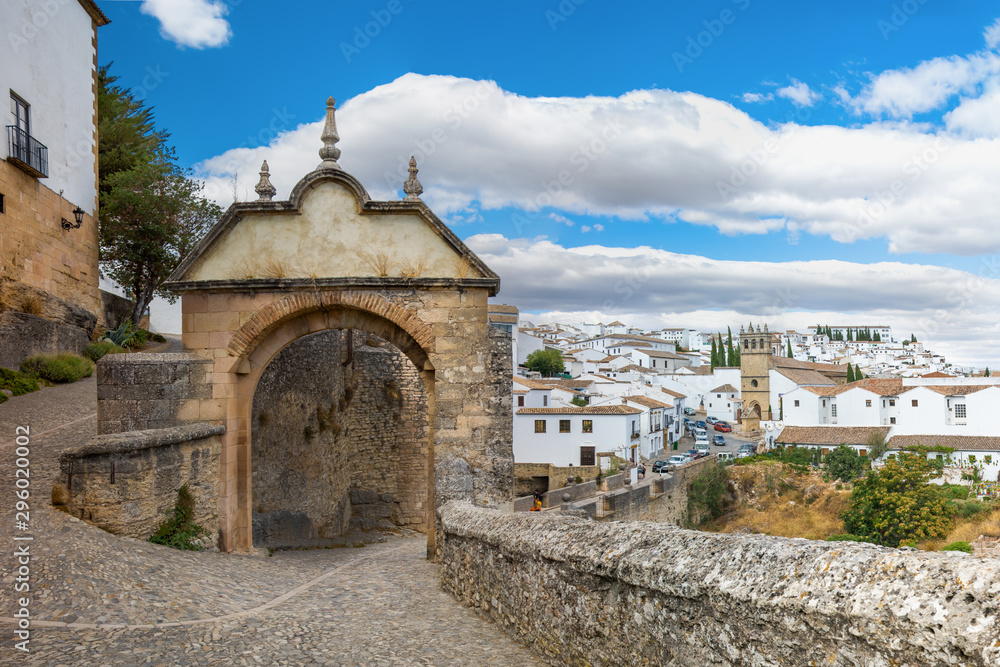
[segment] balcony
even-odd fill
[[[47,147],[16,126],[7,126],[8,134],[8,160],[35,177],[44,178],[48,176],[48,160]]]

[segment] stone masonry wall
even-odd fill
[[[98,433],[105,434],[170,427],[197,421],[221,421],[225,414],[218,401],[212,398],[211,374],[213,363],[195,355],[180,353],[162,353],[158,354],[117,354],[103,356],[97,364],[98,418]]]
[[[425,526],[428,464],[427,403],[417,370],[395,348],[378,338],[354,330],[352,353],[348,356],[345,331],[331,330],[306,336],[283,350],[270,364],[259,381],[253,403],[252,458],[253,538],[256,546],[286,546],[320,544],[339,537],[352,527],[367,530],[404,524],[421,530]]]
[[[61,225],[61,219],[73,220],[74,203],[68,202],[36,178],[27,174],[9,162],[0,161],[0,193],[4,194],[4,211],[0,228],[0,283],[8,281],[34,288],[83,309],[96,317],[102,312],[98,284],[98,237],[96,220],[86,214],[80,229],[64,230]]]
[[[443,586],[462,601],[492,618],[504,631],[549,657],[553,664],[588,665],[816,665],[880,667],[971,666],[1000,664],[1000,628],[997,624],[1000,584],[996,561],[954,552],[921,552],[854,543],[832,543],[764,536],[705,533],[645,522],[604,523],[548,513],[508,513],[453,501],[441,509]]]
[[[60,456],[60,478],[53,488],[52,499],[56,507],[114,534],[147,539],[165,519],[177,502],[177,490],[186,483],[195,501],[194,521],[209,530],[214,538],[218,530],[218,476],[223,426],[203,423],[99,436],[87,445],[66,450]]]

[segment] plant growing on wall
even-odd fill
[[[177,501],[168,519],[161,524],[149,539],[152,543],[165,545],[176,549],[198,551],[203,548],[201,541],[210,535],[208,530],[194,522],[194,500],[186,484],[177,490]]]

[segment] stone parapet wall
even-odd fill
[[[9,311],[0,313],[0,367],[15,369],[27,358],[41,354],[53,354],[59,352],[69,352],[80,354],[90,341],[89,331],[72,326],[57,323],[36,315]]]
[[[187,485],[195,501],[194,521],[209,530],[214,537],[218,530],[218,492],[219,458],[225,426],[203,423],[195,423],[171,428],[146,430],[100,436],[86,445],[66,450],[60,456],[60,478],[53,488],[52,499],[56,507],[114,534],[144,539],[150,536],[174,508],[179,487]]]
[[[459,599],[492,618],[503,630],[560,665],[851,665],[855,666],[1000,665],[1000,628],[996,623],[1000,582],[996,562],[953,552],[921,552],[854,543],[832,543],[754,535],[712,534],[645,522],[603,523],[549,513],[508,513],[452,501],[441,510],[442,585]]]
[[[213,396],[212,377],[213,363],[195,355],[180,353],[105,355],[97,363],[98,433],[107,434],[149,429],[166,428],[186,423],[202,421],[224,421],[225,413],[222,401]]]

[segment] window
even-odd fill
[[[867,450],[863,448],[859,450],[859,456],[866,456],[867,454]]]
[[[889,401],[889,405],[890,407],[894,407],[896,402],[895,401],[894,399],[890,399]]]
[[[890,424],[896,424],[896,418],[894,417],[890,417],[889,422],[890,420]]]
[[[30,127],[29,104],[12,92],[11,91],[11,112],[13,119],[13,124],[16,129],[25,134],[31,135]]]
[[[799,407],[800,403],[800,401],[799,400],[795,400],[794,403],[794,407]]]
[[[0,195],[0,214],[4,214],[4,196],[1,192]]]
[[[543,407],[547,407],[548,405],[548,397],[547,395],[543,395]]]
[[[831,405],[831,416],[833,417],[837,417],[837,405],[833,402]]]
[[[593,433],[593,420],[582,420],[582,433]]]
[[[721,400],[721,394],[717,394],[717,398],[720,398]]]
[[[534,433],[546,433],[546,420],[535,420],[535,426]]]
[[[580,466],[591,466],[595,465],[595,447],[591,446],[580,446]]]
[[[566,419],[564,420],[559,420],[559,433],[570,433],[571,431],[570,420]]]
[[[988,465],[992,464],[992,455],[984,455],[984,462],[987,466]]]
[[[966,403],[955,403],[955,417],[958,419],[966,419]]]
[[[866,407],[872,407],[872,402],[869,398],[867,401],[866,399]]]
[[[755,388],[758,387],[758,382],[755,378],[754,380],[751,380],[751,386]]]
[[[523,396],[518,396],[517,399],[517,403],[518,407],[523,407],[525,404],[525,397]]]
[[[917,399],[913,399],[911,402],[911,406],[914,407],[918,407],[918,401]]]

